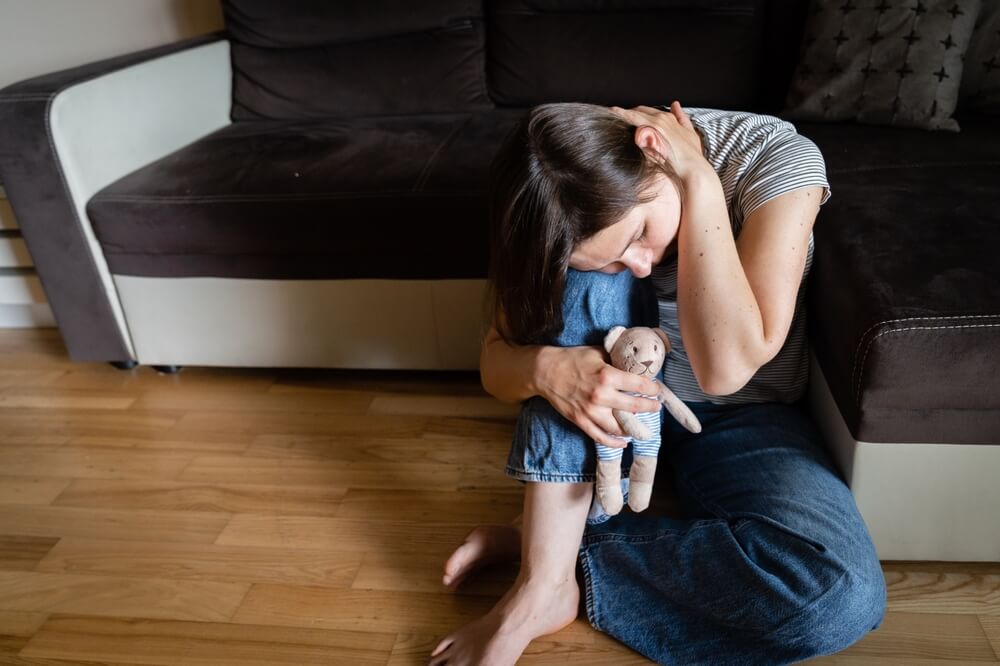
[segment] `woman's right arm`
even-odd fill
[[[606,362],[604,349],[588,346],[566,347],[539,345],[509,345],[492,325],[482,345],[480,361],[481,382],[486,391],[503,402],[518,403],[537,395],[543,397],[561,414],[595,440],[613,447],[625,447],[622,430],[612,414],[612,409],[634,412],[657,411],[661,406],[658,401],[627,395],[626,390],[655,396],[659,386],[651,380],[615,368]]]

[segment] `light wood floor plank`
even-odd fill
[[[215,542],[225,545],[252,545],[267,546],[286,545],[290,547],[325,549],[346,552],[377,552],[395,554],[421,552],[437,556],[449,553],[460,544],[474,525],[442,522],[424,522],[369,518],[357,519],[247,514],[235,514]]]
[[[1000,616],[995,615],[991,616],[977,616],[986,635],[990,642],[998,661],[1000,661]]]
[[[219,391],[226,394],[241,393],[266,393],[274,383],[274,376],[254,368],[185,367],[177,374],[161,373],[148,366],[142,366],[126,371],[102,364],[67,363],[64,371],[51,383],[55,388],[105,390],[126,390],[136,393],[149,391],[177,393],[184,394],[192,390],[203,391]]]
[[[46,537],[0,534],[0,570],[11,571],[33,571],[49,551],[55,546],[59,539],[54,537]]]
[[[924,613],[968,614],[977,615],[1000,615],[1000,575],[932,572],[923,572],[914,566],[915,570],[885,572],[888,591],[888,609],[894,611],[906,611]]]
[[[74,436],[119,436],[126,434],[135,437],[154,436],[175,427],[180,417],[175,413],[141,411],[133,409],[117,412],[86,410],[46,409],[44,415],[17,408],[0,408],[0,439],[25,435]]]
[[[58,387],[57,381],[67,373],[62,370],[55,370],[41,371],[30,369],[21,369],[17,370],[13,369],[4,368],[0,370],[0,389],[5,389],[11,387],[28,387],[49,386]]]
[[[298,458],[323,461],[356,461],[365,460],[392,463],[403,461],[418,463],[442,463],[458,465],[468,464],[490,466],[495,470],[502,469],[508,455],[509,443],[483,439],[442,437],[438,438],[423,437],[410,439],[394,438],[361,438],[272,434],[256,437],[243,455],[258,457]]]
[[[333,395],[289,394],[279,394],[264,392],[223,393],[217,390],[210,391],[191,389],[187,391],[160,391],[148,390],[134,402],[137,409],[164,410],[179,410],[187,412],[237,412],[293,414],[304,412],[313,412],[327,414],[348,414],[363,415],[368,411],[374,395],[369,393],[343,391]]]
[[[239,454],[245,452],[249,445],[250,438],[246,436],[241,437],[220,433],[206,433],[186,432],[182,438],[167,431],[148,435],[144,437],[114,436],[84,436],[71,438],[63,445],[89,450],[94,448],[113,449],[164,450],[176,453],[222,453]]]
[[[380,666],[385,663],[393,645],[394,635],[390,633],[333,631],[320,629],[225,623],[54,616],[48,620],[22,650],[21,656],[73,659],[78,657],[108,663],[160,664],[172,666],[247,664],[273,665],[343,664]]]
[[[489,396],[447,396],[425,395],[378,395],[371,401],[368,414],[396,415],[400,414],[448,416],[475,418],[509,419],[514,422],[521,407],[500,402]]]
[[[17,655],[27,643],[31,636],[37,632],[48,616],[46,613],[38,613],[0,610],[0,663],[5,665],[16,664],[19,658]]]
[[[462,472],[454,466],[429,463],[412,463],[401,461],[391,465],[374,461],[326,462],[294,459],[290,460],[228,455],[207,455],[195,457],[179,476],[178,480],[226,484],[241,483],[279,485],[401,489],[433,488],[443,490],[456,490]]]
[[[495,494],[462,492],[458,491],[376,489],[355,487],[348,490],[341,503],[336,515],[341,518],[374,518],[385,516],[400,520],[469,523],[482,522],[508,524],[521,513],[523,501],[519,494],[509,493],[499,493]]]
[[[69,536],[148,541],[212,543],[231,520],[231,514],[207,512],[180,512],[116,509],[103,509],[68,507],[0,505],[0,533],[34,536]]]
[[[133,509],[151,509],[158,510],[247,513],[268,513],[307,516],[334,516],[337,512],[348,489],[335,487],[266,486],[262,485],[206,483],[174,481],[116,479],[78,479],[72,481],[51,503],[58,506],[95,507],[112,508],[127,506]]]
[[[174,478],[187,466],[197,458],[197,454],[187,451],[176,452],[169,450],[162,451],[105,449],[83,449],[66,446],[55,448],[36,446],[6,447],[0,448],[0,467],[9,473],[16,471],[18,475],[104,479],[145,478]]]
[[[147,578],[231,582],[264,582],[346,588],[351,586],[361,565],[362,554],[283,547],[228,546],[204,544],[97,540],[66,537],[40,558],[35,569],[40,572],[86,575],[113,575]]]
[[[58,389],[51,387],[10,387],[0,391],[0,408],[47,409],[126,410],[140,399],[135,396],[117,392],[69,389]]]
[[[507,419],[498,420],[486,419],[474,419],[436,416],[428,416],[425,421],[421,438],[426,439],[459,438],[470,439],[480,441],[493,441],[504,444],[504,453],[509,449],[514,430],[514,424]]]
[[[51,503],[73,481],[68,478],[53,478],[46,476],[0,476],[0,504],[24,504],[45,505]]]
[[[247,593],[249,584],[224,582],[136,578],[121,576],[58,574],[31,572],[0,572],[0,610],[72,613],[102,616],[191,620],[220,622],[230,620]]]
[[[955,659],[977,661],[989,661],[996,657],[983,630],[975,616],[922,613],[887,612],[881,627],[841,653],[843,656],[945,659]]]
[[[288,434],[314,434],[345,437],[363,437],[367,436],[407,438],[419,437],[427,422],[427,417],[417,416],[398,416],[391,418],[381,416],[317,413],[298,413],[294,414],[268,413],[212,412],[184,413],[171,431],[177,435],[189,430],[227,433],[241,435],[247,434],[252,435],[273,433]]]

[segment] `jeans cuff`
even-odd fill
[[[550,482],[573,483],[587,482],[594,483],[596,480],[596,474],[574,474],[552,473],[530,471],[518,469],[507,465],[505,469],[505,474],[520,481],[533,482]]]

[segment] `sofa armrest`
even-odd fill
[[[0,175],[72,361],[112,361],[137,360],[114,283],[86,212],[86,202],[99,190],[127,174],[231,122],[231,73],[229,43],[220,32],[29,79],[0,90]]]

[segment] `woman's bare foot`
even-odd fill
[[[437,645],[431,655],[429,666],[506,666],[515,664],[529,643],[537,637],[555,632],[572,622],[577,616],[580,592],[575,576],[571,572],[568,577],[556,582],[531,580],[525,575],[519,575],[513,586],[485,616],[462,627],[446,637]]]
[[[467,535],[464,541],[449,557],[444,565],[443,584],[454,590],[468,574],[480,566],[492,563],[514,561],[520,557],[521,541],[521,532],[516,519],[513,525],[482,525],[475,528]]]

